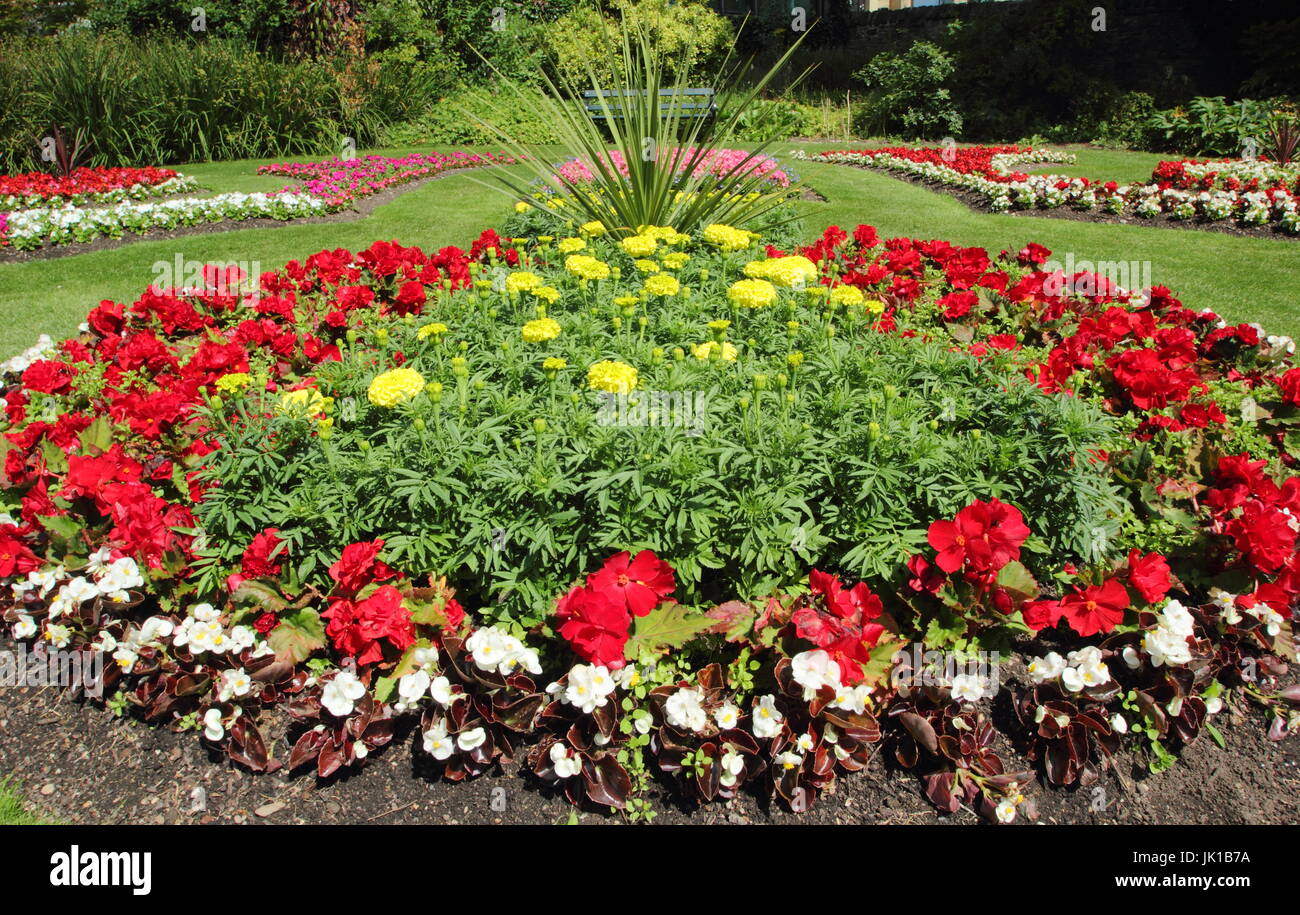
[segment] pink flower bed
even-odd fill
[[[392,186],[452,169],[478,167],[490,164],[514,162],[511,156],[455,152],[450,154],[412,154],[398,158],[374,155],[346,160],[337,157],[317,162],[295,163],[278,163],[260,167],[257,174],[281,175],[302,181],[301,189],[326,201],[330,209],[339,209],[354,200],[369,196]]]
[[[691,170],[691,178],[709,177],[722,178],[728,175],[748,157],[752,154],[746,150],[732,149],[717,149],[705,153]],[[768,156],[756,156],[743,166],[742,174],[758,174],[775,187],[784,188],[791,184],[791,177],[780,168],[776,160]],[[590,164],[580,159],[572,159],[560,167],[556,176],[567,183],[583,183],[593,180]],[[629,174],[625,159],[619,151],[611,150],[607,155],[607,161],[625,177]],[[695,148],[689,148],[680,154],[678,172],[683,174],[694,159],[696,152]],[[678,157],[679,150],[675,149],[667,155],[671,158]]]

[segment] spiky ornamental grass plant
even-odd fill
[[[771,140],[759,144],[720,174],[700,167],[716,149],[749,146],[740,139],[740,122],[808,34],[802,35],[770,69],[745,89],[739,84],[749,67],[735,57],[734,45],[711,78],[720,115],[716,118],[690,117],[662,91],[682,92],[689,75],[676,70],[640,31],[625,27],[615,30],[606,26],[607,57],[600,68],[587,63],[588,87],[580,87],[562,78],[559,84],[543,72],[540,97],[499,73],[514,105],[524,106],[539,118],[555,125],[561,146],[586,166],[593,178],[579,181],[558,173],[544,148],[514,139],[485,120],[484,125],[498,137],[509,152],[527,162],[526,176],[502,170],[494,176],[514,198],[527,200],[541,187],[563,198],[576,219],[600,222],[614,235],[634,234],[641,225],[671,226],[685,233],[714,222],[741,226],[775,209],[800,192],[796,185],[777,191],[763,190],[764,180],[755,170]],[[580,101],[585,88],[594,90],[610,141]],[[627,176],[617,167],[616,157],[626,162]],[[598,70],[615,74],[608,80],[597,76]],[[807,71],[790,83],[796,85]]]

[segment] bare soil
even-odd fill
[[[117,717],[100,706],[71,701],[56,688],[11,687],[0,692],[0,773],[17,775],[35,808],[52,819],[71,824],[337,824],[551,824],[569,822],[572,810],[563,797],[512,763],[479,779],[457,784],[440,781],[427,755],[411,752],[420,739],[414,721],[404,725],[391,745],[371,757],[362,767],[320,782],[310,770],[261,776],[242,770],[190,732],[180,733]],[[1098,784],[1086,789],[1056,789],[1036,784],[1027,793],[1036,801],[1040,822],[1056,824],[1300,824],[1300,740],[1268,741],[1264,714],[1252,707],[1225,711],[1213,719],[1226,740],[1223,749],[1205,734],[1182,752],[1179,763],[1166,773],[1149,775],[1143,755],[1126,751]],[[750,795],[696,809],[668,781],[657,781],[650,790],[658,824],[974,824],[980,820],[969,809],[940,818],[922,794],[920,779],[893,766],[887,752],[879,752],[864,772],[842,778],[806,814],[796,814]],[[587,809],[575,814],[582,822],[616,824],[623,820],[605,809]],[[1001,754],[1010,767],[1032,768],[1005,744]],[[283,760],[289,751],[282,739],[270,749]],[[266,734],[283,733],[272,724]]]

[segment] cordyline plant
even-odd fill
[[[631,234],[644,225],[672,226],[684,232],[712,223],[743,225],[781,205],[797,190],[768,191],[758,168],[769,142],[762,143],[720,173],[703,168],[715,150],[743,145],[738,134],[741,119],[803,41],[802,35],[767,72],[745,89],[738,85],[747,68],[730,50],[711,79],[721,113],[717,119],[688,117],[681,106],[666,103],[660,91],[679,92],[685,76],[672,72],[664,58],[641,31],[626,27],[606,32],[607,67],[587,66],[590,87],[578,86],[561,77],[560,85],[543,72],[543,93],[533,94],[502,76],[509,91],[503,104],[528,108],[537,120],[555,125],[562,148],[576,155],[592,176],[579,180],[559,173],[550,164],[546,149],[517,141],[490,123],[483,124],[500,138],[506,149],[523,160],[530,171],[524,175],[500,170],[494,175],[514,197],[528,199],[539,185],[565,199],[577,218],[602,224],[614,234]],[[612,143],[583,106],[574,103],[586,87],[593,90]],[[598,69],[615,74],[607,80],[597,76]],[[628,174],[618,167],[620,157]]]

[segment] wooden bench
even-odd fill
[[[688,88],[684,89],[661,89],[658,93],[660,101],[659,108],[660,118],[666,118],[675,114],[682,120],[700,119],[711,119],[716,116],[716,104],[715,91],[711,88]],[[606,108],[609,113],[608,117],[623,118],[624,99],[630,96],[641,96],[643,92],[635,91],[630,93],[619,90],[587,90],[582,93],[586,103],[586,108],[593,121],[603,122],[607,121]]]

